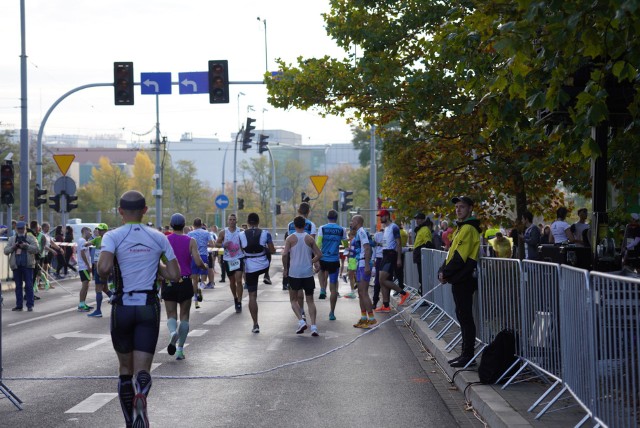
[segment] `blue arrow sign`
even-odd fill
[[[226,195],[222,194],[218,196],[217,196],[215,200],[215,204],[218,209],[226,209],[229,205],[229,199]]]
[[[141,73],[141,94],[153,95],[166,94],[171,94],[171,72],[160,72],[158,73]]]
[[[208,83],[208,72],[183,72],[179,74],[179,94],[194,94],[207,93],[209,92]]]

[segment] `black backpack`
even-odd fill
[[[505,329],[498,333],[492,342],[484,349],[478,371],[481,384],[494,384],[498,380],[500,376],[508,370],[517,358],[515,355],[516,351],[516,338],[513,330]]]

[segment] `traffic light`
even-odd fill
[[[341,207],[341,211],[344,212],[348,211],[353,208],[352,201],[353,203],[353,198],[349,198],[353,193],[353,191],[343,191],[340,193]]]
[[[49,203],[49,207],[57,212],[61,212],[61,208],[60,201],[61,195],[57,194],[53,196],[48,197],[50,198],[48,199],[54,203],[50,204]]]
[[[268,141],[267,141],[269,137],[268,135],[260,134],[259,137],[259,144],[258,148],[259,154],[261,154],[269,150],[267,146],[268,146]]]
[[[238,208],[239,210],[243,210],[244,208],[244,199],[240,198],[238,198]]]
[[[37,186],[34,189],[34,206],[37,208],[46,203],[47,201],[46,197],[42,197],[47,194],[47,190],[45,189],[40,189],[39,185],[35,185]]]
[[[228,67],[228,60],[210,60],[208,63],[208,75],[209,89],[210,103],[229,103],[229,90]]]
[[[250,150],[252,140],[255,135],[255,133],[250,132],[255,129],[255,126],[252,126],[252,123],[256,121],[256,120],[248,117],[247,120],[246,125],[243,136],[243,145],[242,150],[246,153],[249,148]]]
[[[79,196],[73,195],[65,195],[66,203],[66,212],[70,212],[74,209],[78,208],[78,204],[73,202],[77,201],[78,197]]]
[[[333,208],[335,211],[339,211],[340,210],[339,205],[339,201],[335,200],[333,202]]]
[[[114,99],[115,105],[134,105],[134,77],[133,62],[114,62]]]
[[[0,167],[0,199],[3,204],[10,205],[14,204],[14,169],[13,165],[9,160],[5,164]]]
[[[276,204],[276,215],[280,215],[281,213],[281,206],[280,204]]]

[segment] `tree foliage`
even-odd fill
[[[556,185],[560,179],[573,190],[589,194],[589,158],[599,155],[599,148],[590,137],[592,127],[609,123],[617,125],[610,147],[625,146],[637,154],[639,142],[637,135],[639,97],[636,91],[640,63],[638,6],[633,2],[607,1],[588,4],[578,0],[544,2],[499,0],[445,2],[426,0],[403,2],[391,1],[333,0],[325,19],[329,36],[345,49],[346,58],[298,58],[296,65],[280,62],[282,76],[266,81],[272,105],[284,108],[316,109],[322,114],[351,115],[363,125],[375,124],[384,140],[382,195],[392,197],[402,210],[437,209],[457,194],[468,194],[481,201],[480,214],[492,217],[513,217],[527,209],[548,215],[565,200]],[[629,103],[628,116],[622,122],[611,102],[616,95]],[[638,157],[615,156],[611,158],[637,171]],[[538,121],[540,111],[565,112],[555,121]],[[628,175],[609,169],[614,183],[633,181]],[[354,45],[358,47],[359,57],[348,55]],[[622,93],[616,92],[617,83],[624,85]]]

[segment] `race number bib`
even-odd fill
[[[240,267],[240,261],[238,258],[237,260],[229,261],[228,262],[229,270],[230,272],[238,270]]]

